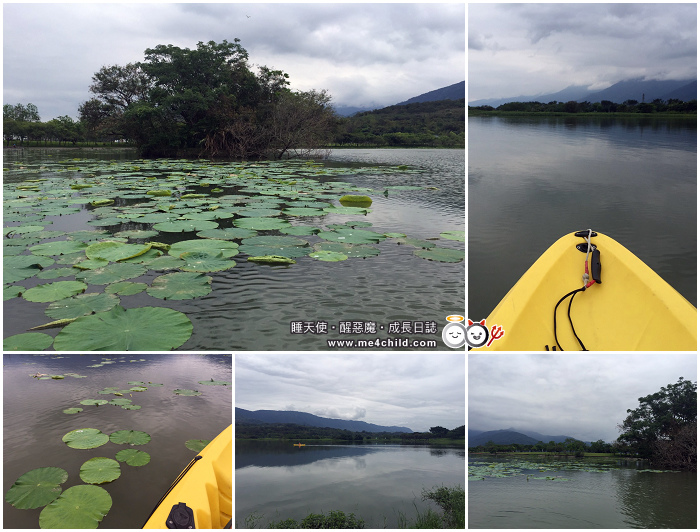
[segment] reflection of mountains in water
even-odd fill
[[[412,447],[392,445],[321,445],[307,444],[301,447],[293,446],[292,442],[285,444],[275,442],[268,445],[261,442],[256,442],[252,444],[237,442],[236,447],[235,468],[238,469],[251,466],[264,467],[284,467],[310,464],[317,461],[350,457],[355,458],[387,450],[403,450],[410,451]],[[465,453],[463,449],[444,449],[430,449],[431,455],[441,456],[451,454],[455,454],[464,457]]]

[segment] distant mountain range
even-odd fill
[[[465,98],[465,80],[455,84],[434,90],[411,98],[403,102],[393,105],[404,105],[412,103],[419,103],[444,100],[456,100]],[[342,116],[351,116],[359,112],[375,110],[381,107],[361,107],[337,105],[333,107],[337,113]]]
[[[479,445],[483,445],[491,441],[496,444],[510,444],[514,443],[531,445],[541,441],[545,443],[552,441],[559,443],[563,442],[571,436],[561,435],[545,435],[533,431],[510,428],[501,430],[483,431],[472,429],[468,429],[468,447],[474,447]]]
[[[361,421],[336,419],[326,418],[303,412],[293,411],[259,410],[255,411],[251,411],[236,407],[235,410],[235,419],[237,423],[241,422],[248,423],[290,423],[304,426],[323,427],[342,429],[358,432],[364,431],[371,432],[394,432],[409,433],[413,432],[410,428],[397,426],[383,426]]]
[[[666,101],[672,98],[686,101],[697,99],[697,79],[690,80],[627,80],[618,82],[604,90],[596,91],[589,91],[586,86],[571,85],[559,92],[541,95],[519,96],[505,98],[485,99],[470,101],[469,106],[489,105],[494,107],[511,102],[530,102],[535,101],[545,103],[556,101],[562,102],[573,101],[581,102],[586,101],[593,103],[607,100],[616,103],[622,103],[627,100],[633,100],[650,102],[658,98]]]

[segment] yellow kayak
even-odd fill
[[[478,323],[469,322],[466,341],[472,349],[524,351],[570,350],[608,351],[621,350],[673,351],[678,350],[697,351],[697,309],[630,251],[608,236],[586,230],[566,235],[559,239],[531,266],[486,319]],[[585,290],[583,276],[587,266],[589,271]]]
[[[213,529],[231,528],[232,512],[232,425],[228,426],[194,458],[173,483],[156,507],[143,528],[148,529],[182,528]]]

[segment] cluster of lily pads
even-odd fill
[[[482,481],[488,478],[502,478],[518,476],[525,476],[527,481],[534,480],[566,481],[571,480],[560,475],[538,476],[525,472],[535,470],[541,473],[553,471],[557,472],[564,471],[577,471],[595,473],[603,473],[618,469],[617,464],[599,463],[592,464],[586,461],[570,460],[565,461],[557,460],[542,463],[533,461],[515,459],[506,461],[493,462],[477,461],[468,465],[468,481]],[[645,469],[638,469],[637,472],[651,472],[660,473],[673,471]]]
[[[68,480],[68,472],[59,467],[43,467],[32,470],[19,477],[5,495],[5,501],[19,509],[34,509],[44,507],[39,516],[39,528],[96,528],[112,507],[112,498],[106,490],[97,485],[112,482],[121,476],[120,462],[136,467],[144,466],[150,462],[150,455],[144,451],[133,449],[124,449],[117,452],[114,459],[105,457],[94,457],[83,463],[79,472],[79,477],[85,484],[77,485],[62,491],[61,485]],[[144,445],[151,440],[150,435],[144,432],[129,429],[116,431],[108,435],[95,428],[83,428],[69,431],[61,440],[73,449],[93,449],[110,442],[117,444]]]
[[[336,180],[341,174],[410,174],[420,171],[405,167],[334,167],[294,161],[249,164],[178,160],[115,162],[79,159],[38,166],[15,164],[4,170],[4,300],[20,297],[29,302],[47,304],[45,312],[50,321],[33,329],[61,328],[55,339],[46,333],[28,332],[5,339],[4,350],[42,350],[53,346],[57,350],[169,350],[182,346],[192,334],[193,324],[183,312],[161,306],[124,307],[121,298],[143,293],[162,301],[194,299],[212,292],[212,274],[236,267],[235,255],[244,254],[249,262],[289,266],[300,260],[340,261],[372,257],[382,253],[377,245],[388,240],[414,248],[414,256],[437,262],[463,262],[465,250],[437,244],[465,240],[465,231],[444,231],[427,240],[412,238],[404,233],[371,231],[372,222],[351,219],[342,223],[323,223],[329,213],[364,217],[371,210],[371,194],[390,195],[429,188],[409,185],[386,186],[375,190]],[[85,229],[70,231],[51,230],[52,222],[82,215],[87,210],[92,217]],[[30,287],[25,281],[35,278],[45,282]]]

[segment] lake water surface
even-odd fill
[[[433,503],[421,501],[421,490],[443,485],[447,487],[464,486],[465,462],[465,449],[409,445],[311,445],[296,447],[290,442],[263,442],[237,441],[235,455],[235,506],[237,527],[246,527],[245,520],[254,513],[265,516],[258,523],[258,529],[273,521],[292,519],[301,520],[310,513],[321,513],[336,509],[365,520],[365,528],[396,528],[401,513],[410,521],[416,516],[416,506],[422,513],[429,508],[440,511]]]
[[[114,458],[116,453],[127,447],[110,442],[93,449],[72,449],[61,440],[70,431],[82,428],[97,428],[107,435],[119,430],[136,430],[148,433],[152,441],[134,448],[147,452],[152,457],[148,464],[138,467],[120,463],[121,476],[112,482],[100,485],[112,496],[112,508],[100,524],[100,528],[141,528],[160,498],[178,475],[196,454],[184,445],[190,439],[211,440],[232,423],[232,386],[197,384],[204,380],[232,381],[232,355],[140,354],[118,355],[26,355],[5,353],[3,359],[3,494],[24,474],[39,467],[60,467],[68,473],[68,481],[60,486],[64,489],[82,484],[79,474],[81,464],[94,457]],[[96,393],[106,387],[130,388],[129,381],[153,382],[164,386],[147,386],[147,391],[123,394],[142,409],[129,411],[113,405],[87,406],[79,404],[85,399],[110,400],[118,397]],[[3,501],[3,525],[4,529],[39,528],[40,509],[17,509]],[[71,372],[84,376],[80,378],[69,376],[59,380],[40,380],[30,375],[38,374],[60,375]],[[200,396],[175,395],[176,388],[202,391]],[[83,408],[82,412],[66,415],[63,410],[74,407]],[[89,367],[111,361],[99,367]]]
[[[583,465],[579,468],[541,471],[535,464],[544,462],[544,459],[519,457],[501,458],[469,456],[470,478],[473,467],[510,464],[522,468],[519,474],[500,478],[487,477],[482,480],[471,480],[468,486],[468,527],[477,529],[544,528],[561,529],[672,528],[697,529],[697,474],[686,472],[641,472],[649,467],[648,462],[589,458],[574,461]],[[534,477],[565,477],[565,482],[534,478]]]
[[[468,203],[468,313],[472,320],[485,318],[522,275],[549,246],[565,234],[588,228],[607,234],[633,252],[693,304],[697,305],[697,129],[695,120],[675,119],[604,119],[564,117],[537,118],[471,117],[468,121],[469,136]]]
[[[173,188],[186,181],[179,191],[207,195],[193,200],[177,214],[187,218],[187,209],[196,210],[195,216],[230,212],[230,218],[214,220],[220,229],[232,228],[237,219],[272,209],[251,209],[263,203],[278,211],[272,217],[325,230],[330,226],[357,221],[376,233],[403,233],[410,241],[393,236],[373,245],[378,255],[329,263],[306,256],[296,257],[297,264],[277,266],[248,262],[245,252],[235,257],[236,267],[210,273],[212,292],[194,299],[162,301],[144,293],[120,296],[121,307],[165,306],[187,314],[195,328],[182,350],[328,350],[327,340],[384,340],[397,338],[412,343],[392,346],[396,349],[446,349],[440,336],[448,315],[465,313],[465,262],[440,262],[415,255],[422,245],[443,247],[463,255],[465,242],[441,237],[442,232],[465,230],[465,150],[333,150],[328,159],[311,168],[299,162],[264,162],[226,169],[226,163],[191,160],[139,161],[132,152],[97,150],[5,150],[6,234],[28,224],[45,231],[11,234],[5,240],[5,255],[29,254],[24,248],[73,237],[53,233],[101,229],[109,232],[105,238],[125,230],[152,230],[154,223],[141,223],[125,211],[136,208],[141,214],[162,204],[160,215],[167,214],[174,200],[145,195],[149,188]],[[338,206],[344,185],[366,189],[373,201],[369,214],[334,213],[294,217],[280,212],[295,197],[278,198],[264,189],[263,179],[293,180],[316,175],[321,183],[333,189],[320,198],[302,196],[308,201],[320,200]],[[4,337],[27,332],[27,328],[47,323],[46,303],[32,303],[12,296],[4,302]],[[146,238],[129,237],[130,244],[151,240],[167,243],[198,238],[194,230],[183,233],[163,233]],[[88,199],[112,194],[102,186],[118,184],[123,183],[113,205],[92,207]],[[33,277],[16,283],[26,289],[43,283],[76,279],[70,272],[54,279]],[[151,284],[156,276],[168,272],[152,270],[127,281]],[[34,213],[33,208],[49,194],[52,209]],[[70,258],[58,257],[47,270],[70,267]],[[39,191],[15,188],[25,179],[46,180],[33,182]],[[314,234],[300,237],[312,246],[324,242]],[[292,322],[312,325],[301,333],[292,333]],[[341,323],[361,323],[363,332],[342,327]],[[260,230],[259,236],[282,236],[278,230]],[[93,187],[72,191],[67,185],[90,183]],[[87,292],[104,292],[105,285],[89,286]],[[245,179],[226,176],[249,171]],[[400,324],[399,333],[391,333],[391,324]],[[43,332],[55,336],[59,329],[50,329]],[[197,185],[205,180],[214,183],[207,187]],[[316,333],[325,322],[327,333]],[[431,333],[424,324],[438,325]],[[107,218],[112,225],[105,226],[99,219]],[[112,158],[116,166],[102,164]],[[137,179],[140,192],[132,189]],[[231,238],[240,245],[242,238]]]

